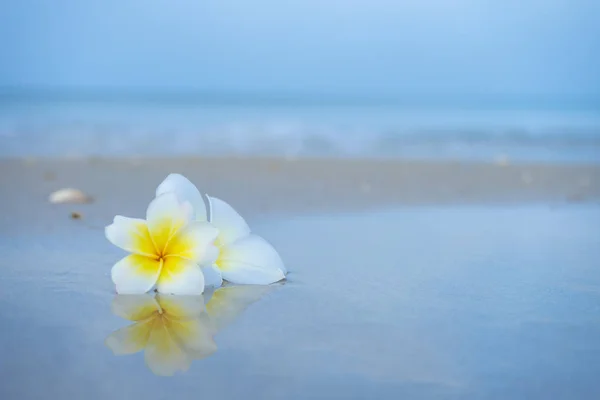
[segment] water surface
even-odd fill
[[[73,398],[234,399],[250,396],[263,399],[367,399],[429,398],[434,399],[590,399],[600,397],[600,209],[596,207],[535,207],[508,208],[478,207],[415,208],[345,215],[283,216],[250,220],[257,233],[269,238],[282,255],[291,271],[286,285],[222,297],[218,308],[208,306],[218,293],[205,295],[206,310],[199,304],[205,329],[212,329],[210,319],[218,322],[212,350],[192,361],[187,372],[176,371],[172,377],[159,376],[146,364],[144,351],[116,357],[104,342],[112,333],[133,323],[114,313],[110,267],[123,254],[104,239],[102,231],[66,219],[65,224],[49,226],[37,220],[37,230],[1,228],[0,232],[3,278],[0,299],[1,320],[0,399]],[[91,212],[87,221],[91,226],[100,225]]]

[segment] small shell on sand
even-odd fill
[[[89,203],[93,201],[92,197],[87,195],[81,191],[77,189],[69,188],[64,188],[51,193],[49,197],[49,201],[56,204],[63,203]]]

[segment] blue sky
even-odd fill
[[[595,97],[600,91],[600,0],[414,0],[19,0],[0,2],[0,47],[3,53],[0,69],[0,86],[30,86],[170,89],[388,95],[407,94],[462,96],[474,94]]]

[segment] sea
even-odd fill
[[[578,163],[600,163],[600,102],[549,102],[514,100],[501,102],[467,98],[460,101],[410,100],[390,100],[279,96],[200,95],[196,94],[138,95],[111,94],[107,95],[20,95],[0,94],[0,158],[27,157],[112,157],[240,156],[390,158],[440,160],[507,161]]]

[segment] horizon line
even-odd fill
[[[461,106],[482,108],[489,107],[511,107],[525,106],[563,108],[568,105],[596,109],[600,110],[600,94],[509,94],[487,93],[413,93],[409,92],[381,93],[334,92],[330,91],[303,91],[283,90],[279,91],[241,90],[202,88],[125,87],[91,86],[27,86],[5,85],[0,87],[0,101],[47,102],[136,102],[144,103],[163,102],[175,103],[179,102],[220,105],[287,105],[338,105],[423,106],[434,107]]]

